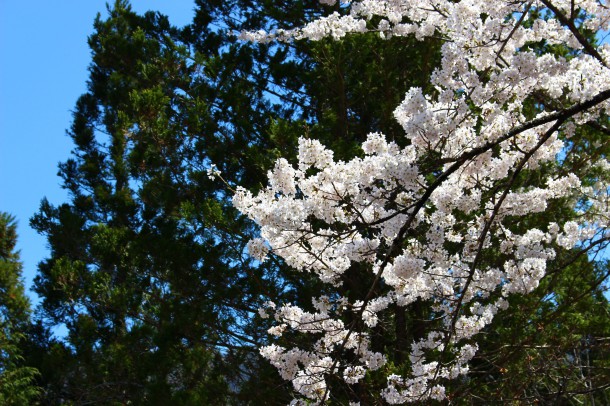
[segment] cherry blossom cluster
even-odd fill
[[[444,382],[465,374],[476,351],[476,334],[491,323],[496,313],[508,306],[510,294],[527,294],[537,287],[557,246],[570,249],[586,241],[604,240],[609,217],[607,175],[593,187],[583,187],[578,175],[545,170],[544,181],[525,185],[518,175],[553,165],[579,126],[602,119],[610,106],[610,46],[595,46],[583,36],[581,29],[608,30],[610,10],[602,1],[535,1],[365,0],[350,2],[348,7],[296,29],[241,34],[242,39],[258,41],[340,38],[349,34],[376,32],[386,38],[409,35],[421,40],[433,37],[442,41],[442,60],[429,79],[435,90],[429,94],[412,87],[394,112],[407,140],[402,148],[379,133],[370,133],[362,146],[363,155],[346,162],[334,160],[333,153],[316,140],[300,138],[297,163],[279,159],[268,175],[270,185],[256,195],[237,187],[233,205],[260,225],[260,237],[248,243],[248,252],[260,262],[275,254],[296,270],[311,272],[339,292],[347,272],[357,263],[373,280],[367,295],[353,301],[339,294],[314,298],[311,311],[287,304],[267,303],[260,316],[273,315],[277,323],[268,333],[279,338],[288,331],[314,335],[316,341],[310,349],[286,348],[272,344],[261,349],[261,354],[277,367],[282,377],[291,381],[296,391],[310,401],[324,403],[330,396],[327,376],[338,376],[348,385],[360,382],[370,372],[385,367],[386,356],[371,350],[369,334],[391,306],[408,307],[416,302],[429,303],[433,319],[441,321],[426,336],[412,343],[409,358],[411,373],[407,376],[389,375],[382,396],[391,404],[446,398]],[[520,219],[544,212],[555,199],[574,199],[586,200],[580,222],[550,223],[540,229],[520,226]],[[528,45],[542,42],[571,49],[570,57],[534,51]],[[589,164],[607,173],[610,164],[601,156]],[[524,101],[536,102],[537,112],[526,111]],[[499,261],[484,261],[486,254],[493,254]]]

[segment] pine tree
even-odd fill
[[[93,55],[89,91],[78,100],[70,133],[75,143],[74,157],[61,165],[60,172],[72,201],[55,208],[44,201],[40,212],[33,220],[33,225],[48,236],[52,256],[41,264],[35,287],[43,299],[43,310],[50,323],[67,327],[66,346],[68,361],[64,371],[51,386],[60,391],[63,399],[75,402],[178,402],[186,404],[222,404],[227,390],[227,383],[218,373],[220,353],[216,344],[219,334],[210,327],[217,323],[214,306],[209,304],[219,275],[209,263],[199,264],[205,246],[196,242],[202,240],[209,243],[212,237],[190,227],[183,215],[202,177],[194,174],[190,179],[188,165],[196,165],[195,138],[185,132],[206,119],[201,106],[189,99],[190,75],[194,68],[187,62],[184,46],[177,41],[178,31],[170,26],[166,18],[153,13],[137,16],[125,2],[117,2],[106,20],[96,19],[94,35],[89,40]],[[183,110],[189,111],[192,124],[186,123]]]
[[[0,213],[0,403],[8,405],[29,405],[39,396],[39,389],[36,385],[37,370],[24,364],[23,344],[28,337],[30,325],[30,303],[25,294],[22,278],[22,265],[16,248],[17,236],[15,218],[6,213]]]
[[[224,184],[208,179],[207,170],[214,161],[230,181],[260,185],[264,171],[276,156],[266,151],[280,148],[286,137],[278,132],[276,140],[267,140],[264,134],[292,115],[289,109],[278,108],[263,98],[265,77],[253,76],[254,46],[238,44],[234,38],[213,32],[208,21],[193,34],[191,27],[181,31],[170,26],[166,18],[151,12],[142,17],[132,12],[127,2],[116,2],[107,19],[97,18],[90,42],[93,58],[88,92],[78,100],[70,133],[75,143],[74,157],[60,166],[60,174],[71,201],[55,208],[45,201],[31,223],[50,240],[51,256],[41,264],[36,282],[46,323],[66,326],[68,334],[64,342],[50,342],[47,363],[63,363],[60,373],[45,374],[50,403],[66,399],[73,401],[135,402],[226,403],[229,397],[252,396],[245,392],[245,380],[261,382],[267,373],[271,383],[263,386],[284,402],[287,397],[272,390],[280,381],[270,367],[257,358],[258,345],[265,332],[264,326],[250,322],[263,298],[287,295],[286,282],[275,277],[276,266],[258,268],[244,255],[245,245],[254,229],[232,206]],[[269,402],[261,390],[258,403]],[[188,41],[197,43],[194,50]]]

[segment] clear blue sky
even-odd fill
[[[79,95],[85,92],[90,60],[87,38],[92,32],[94,20],[98,12],[106,16],[106,2],[102,0],[40,0],[28,1],[0,0],[0,209],[17,217],[19,237],[18,246],[24,266],[24,278],[28,291],[31,286],[37,265],[48,253],[45,239],[29,227],[29,218],[36,212],[43,196],[55,205],[67,201],[67,194],[61,189],[56,166],[69,157],[72,146],[70,138],[64,133],[70,125],[71,112]],[[172,25],[183,26],[191,22],[195,2],[191,0],[132,0],[132,8],[140,14],[148,10],[156,10],[168,16]]]

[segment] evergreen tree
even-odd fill
[[[28,336],[30,325],[30,303],[24,292],[24,287],[21,279],[22,271],[22,265],[16,248],[17,236],[15,219],[6,213],[0,213],[0,404],[11,405],[29,405],[39,396],[39,390],[35,382],[38,372],[35,368],[30,367],[25,364],[23,351],[24,343]]]
[[[224,276],[201,258],[204,252],[215,250],[212,236],[192,227],[184,216],[197,188],[208,180],[194,168],[202,163],[194,144],[201,141],[188,132],[205,122],[205,109],[188,95],[194,68],[186,58],[186,48],[177,41],[178,31],[162,16],[153,13],[137,16],[125,2],[117,2],[106,20],[96,19],[94,35],[89,40],[93,55],[89,91],[78,100],[70,133],[75,143],[74,157],[60,166],[60,172],[72,201],[56,208],[45,202],[31,224],[49,237],[52,256],[41,264],[35,287],[43,299],[44,316],[53,324],[66,326],[68,332],[64,356],[68,361],[57,382],[49,382],[50,387],[60,391],[53,402],[151,403],[223,404],[228,385],[219,373],[220,350],[217,344],[226,316],[216,312],[214,296]]]
[[[287,395],[276,395],[274,388],[280,381],[267,363],[259,363],[257,349],[266,329],[250,321],[264,298],[287,295],[286,281],[276,278],[276,266],[258,268],[244,255],[246,243],[255,229],[233,209],[224,184],[208,179],[209,162],[215,162],[231,181],[260,186],[264,170],[276,156],[266,150],[279,150],[285,138],[279,131],[276,140],[264,138],[280,120],[291,117],[292,112],[266,100],[264,76],[254,75],[255,46],[237,44],[235,38],[215,32],[209,20],[194,33],[191,27],[182,31],[170,26],[166,18],[157,14],[135,15],[126,2],[116,2],[105,21],[99,16],[90,42],[93,58],[88,92],[78,100],[70,133],[75,143],[74,157],[59,167],[71,202],[55,207],[43,201],[40,212],[31,220],[34,227],[48,237],[52,256],[41,264],[36,282],[46,323],[66,326],[68,334],[64,342],[48,343],[49,356],[39,361],[45,364],[63,363],[60,373],[45,374],[49,403],[90,401],[147,403],[164,402],[224,404],[234,397],[239,401],[269,402],[262,390],[257,401],[244,389],[248,379],[260,385],[267,373],[271,383],[263,386],[284,402]]]

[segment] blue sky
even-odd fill
[[[93,31],[93,22],[97,14],[106,15],[106,2],[101,0],[84,0],[28,1],[0,0],[0,211],[9,212],[17,218],[19,237],[18,246],[24,266],[24,278],[28,291],[31,286],[38,262],[47,256],[46,240],[29,227],[29,218],[36,213],[43,196],[55,205],[67,201],[67,194],[61,189],[56,166],[69,157],[72,145],[65,131],[70,126],[71,112],[79,95],[85,92],[90,60],[87,38]],[[191,22],[195,1],[179,0],[132,0],[132,8],[139,13],[155,10],[167,15],[173,25],[182,26]]]

